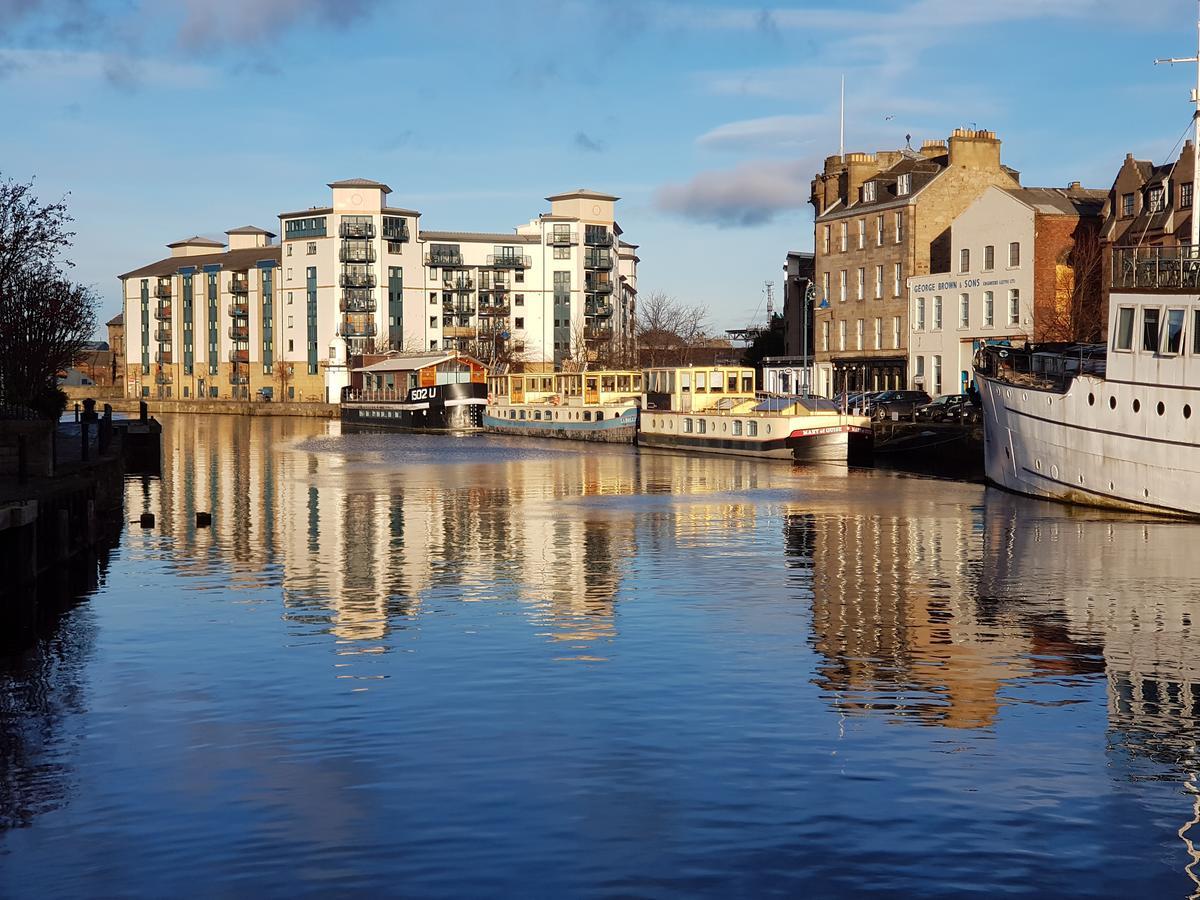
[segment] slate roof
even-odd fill
[[[420,230],[419,238],[426,241],[467,242],[475,242],[518,243],[541,244],[541,235],[527,235],[512,233],[493,233],[449,231],[432,231]]]
[[[198,235],[194,235],[168,244],[167,247],[172,248],[179,246],[192,245],[200,245],[214,247],[225,247],[224,243],[210,238],[206,238]]]
[[[272,260],[278,264],[281,258],[281,248],[277,245],[246,248],[218,253],[183,256],[171,256],[117,276],[121,279],[147,277],[164,277],[176,274],[181,268],[188,267],[200,268],[207,265],[220,265],[223,270],[243,270],[255,267],[258,262],[264,260]]]
[[[580,197],[588,199],[596,199],[610,201],[618,201],[620,198],[616,196],[599,192],[584,188],[549,196],[544,199],[552,202],[556,200],[569,199]]]
[[[1062,215],[1100,215],[1108,196],[1109,191],[1077,188],[1066,189],[1060,188],[1018,188],[1005,191],[1039,213]]]
[[[123,312],[120,312],[106,323],[107,326],[124,326],[124,317]]]
[[[376,188],[381,189],[386,193],[392,193],[391,189],[388,185],[381,182],[363,178],[353,178],[329,183],[326,185],[332,189],[337,188],[352,188],[356,187],[365,188]]]
[[[248,225],[228,230],[224,234],[231,235],[237,235],[248,234],[265,235],[271,237],[276,237],[275,233],[255,226]]]

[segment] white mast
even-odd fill
[[[845,130],[845,76],[841,76],[840,105],[839,136],[839,154],[844,160],[845,152],[845,144],[844,140]],[[1198,28],[1200,28],[1200,21],[1198,21]],[[1200,84],[1200,77],[1198,77],[1198,84]]]
[[[1191,99],[1195,107],[1193,114],[1193,197],[1191,217],[1190,246],[1189,255],[1194,257],[1200,254],[1200,211],[1196,208],[1199,200],[1196,195],[1197,179],[1200,175],[1200,0],[1197,2],[1197,56],[1188,58],[1168,58],[1155,60],[1155,64],[1196,63],[1196,86],[1193,90]]]

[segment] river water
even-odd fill
[[[165,422],[163,477],[127,482],[126,518],[153,511],[155,528],[126,527],[93,592],[65,611],[32,648],[0,660],[0,897],[382,894],[412,896],[889,896],[985,894],[1188,897],[1198,887],[1200,660],[1191,614],[1200,592],[1200,527],[1079,511],[963,483],[552,442],[347,432],[324,421],[194,416]],[[196,528],[195,512],[212,511],[212,528]]]

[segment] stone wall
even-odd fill
[[[0,420],[0,477],[16,477],[18,473],[21,443],[24,442],[28,476],[33,477],[47,477],[53,474],[53,437],[56,424],[50,420]]]
[[[150,398],[146,400],[149,414],[156,417],[166,414],[223,414],[253,416],[289,416],[323,418],[338,418],[340,409],[339,404],[313,403],[309,402],[299,403],[251,401],[174,399],[168,400]],[[136,399],[107,400],[115,412],[137,415],[140,404]]]

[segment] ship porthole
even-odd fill
[[[1183,415],[1185,419],[1190,419],[1191,413],[1191,409],[1190,405],[1185,404],[1183,408]]]
[[[1007,399],[1011,399],[1012,395],[1012,391],[1010,390],[1005,390],[1005,395]]]
[[[1082,487],[1085,483],[1085,478],[1083,474],[1079,474],[1078,478],[1079,483]]]
[[[1048,406],[1052,405],[1052,398],[1048,397],[1047,398],[1047,404]]]
[[[1164,403],[1160,401],[1157,404],[1156,410],[1158,415],[1160,416],[1164,415],[1165,411],[1165,407]]]
[[[1059,474],[1059,471],[1057,465],[1052,465],[1050,471],[1051,477],[1057,479]]]
[[[771,434],[771,425],[767,424],[765,429],[767,434]]]
[[[1026,392],[1022,392],[1021,400],[1026,401],[1028,400],[1028,395]]]
[[[1115,410],[1117,405],[1117,401],[1115,396],[1111,396],[1109,401],[1110,409]]]
[[[1140,413],[1140,400],[1134,399],[1132,404],[1132,408],[1135,413]]]
[[[1144,489],[1143,494],[1144,492],[1144,497],[1147,498],[1151,495],[1148,489]]]
[[[1088,400],[1089,406],[1095,406],[1095,397],[1094,393],[1089,393]]]
[[[1035,468],[1040,472],[1042,469],[1042,464],[1039,458],[1035,461]]]

